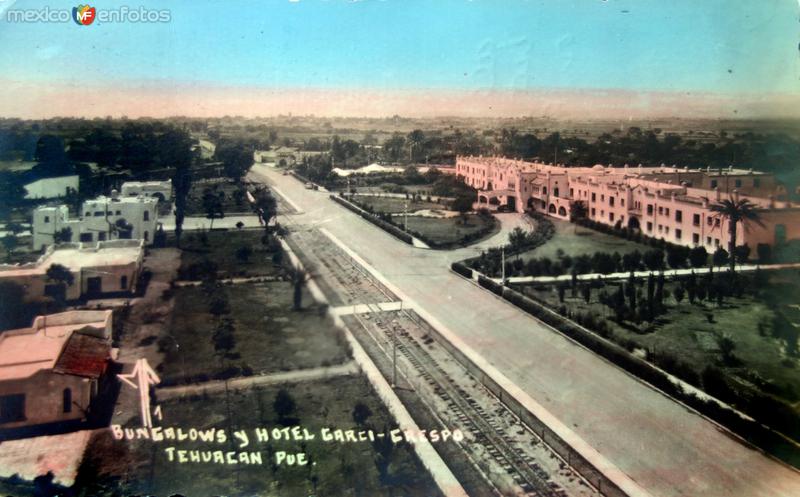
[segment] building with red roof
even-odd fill
[[[73,311],[37,317],[30,328],[6,331],[0,334],[0,431],[53,423],[85,421],[94,408],[99,391],[103,388],[107,371],[111,360],[111,344],[112,310],[97,311]]]

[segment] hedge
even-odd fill
[[[378,218],[378,217],[363,210],[349,202],[335,195],[330,195],[330,198],[352,211],[358,214],[363,218],[391,234],[407,244],[413,244],[413,237],[404,231],[389,223]]]
[[[773,455],[796,467],[800,464],[800,456],[795,445],[787,440],[780,434],[759,422],[743,418],[737,413],[716,403],[683,391],[681,387],[673,383],[666,374],[645,360],[633,355],[623,347],[604,339],[545,306],[510,288],[502,286],[480,274],[478,280],[479,285],[501,296],[509,302],[630,373],[652,385],[672,397],[681,401],[755,445],[764,449]],[[761,412],[761,419],[780,416],[766,416]],[[777,424],[785,426],[786,422]]]
[[[478,284],[499,296],[503,297],[503,286],[486,277],[482,275],[478,275]]]
[[[455,262],[451,264],[451,269],[455,272],[468,279],[472,279],[473,271],[465,265],[459,262]]]

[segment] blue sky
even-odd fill
[[[92,2],[98,10],[124,5],[171,10],[171,22],[164,24],[96,24],[91,25],[0,22],[0,78],[40,85],[58,83],[122,85],[177,84],[290,88],[454,89],[458,90],[603,89],[744,93],[800,94],[800,16],[797,0],[552,0],[548,1],[494,0],[389,0],[339,1],[300,0],[200,2],[184,1],[134,2]],[[10,8],[72,8],[72,3],[17,0]]]

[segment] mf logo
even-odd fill
[[[87,26],[93,23],[95,19],[96,15],[96,9],[87,5],[80,5],[72,9],[72,16],[74,21],[79,25]]]

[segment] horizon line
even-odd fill
[[[0,78],[0,83],[13,98],[0,99],[0,115],[17,116],[21,119],[44,119],[70,116],[91,119],[97,117],[162,118],[182,116],[206,118],[232,116],[251,118],[295,114],[300,116],[382,118],[396,116],[411,118],[528,118],[543,117],[562,120],[577,119],[601,120],[606,119],[800,119],[800,94],[780,92],[761,93],[688,90],[640,90],[616,88],[453,88],[302,87],[237,85],[178,82],[174,83],[151,80],[114,84],[90,82],[35,83],[9,78]]]

